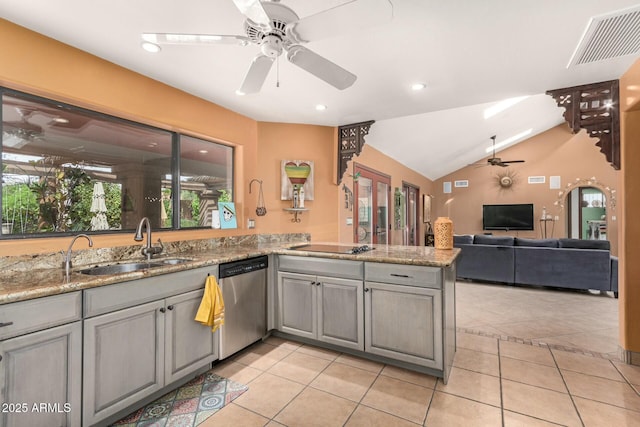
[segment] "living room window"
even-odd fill
[[[233,147],[176,133],[10,90],[0,89],[2,96],[2,175],[1,234],[3,238],[48,235],[75,232],[110,232],[134,229],[142,217],[148,217],[154,229],[176,229],[211,226],[206,214],[220,197],[230,197],[233,186]]]

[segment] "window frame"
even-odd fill
[[[208,138],[192,134],[187,131],[180,132],[170,130],[166,128],[124,118],[87,108],[9,88],[0,85],[0,132],[3,132],[3,102],[5,96],[12,96],[32,102],[46,104],[52,104],[64,111],[89,115],[96,119],[101,119],[114,123],[137,127],[149,130],[167,133],[170,137],[171,150],[170,163],[170,168],[172,176],[171,183],[171,189],[172,195],[180,195],[182,190],[181,179],[181,136],[187,136],[201,141],[226,147],[231,150],[231,163],[230,168],[227,172],[231,182],[232,199],[236,189],[235,174],[236,150],[234,146],[219,141],[212,137]],[[93,235],[108,234],[120,234],[133,232],[134,228],[121,228],[123,229],[70,231],[12,234],[3,234],[0,230],[0,240],[12,240],[30,238],[41,238],[62,237],[76,234],[79,232]],[[198,230],[211,228],[206,226],[181,227],[181,202],[180,197],[172,196],[172,211],[171,228],[161,228],[162,231]],[[3,211],[3,205],[4,183],[0,183],[0,222],[4,222]],[[0,139],[0,166],[4,166],[3,156],[4,148]]]

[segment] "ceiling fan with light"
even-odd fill
[[[492,140],[492,157],[488,158],[486,163],[481,162],[479,163],[475,163],[472,165],[480,166],[484,166],[489,165],[494,166],[507,167],[511,164],[516,163],[524,163],[526,160],[504,160],[504,161],[500,158],[496,156],[495,147],[496,135],[490,137]]]
[[[303,46],[307,42],[314,41],[386,22],[392,18],[392,6],[389,0],[354,0],[307,17],[301,18],[290,8],[282,4],[277,0],[231,0],[245,17],[244,25],[245,35],[182,34],[178,33],[142,33],[143,47],[159,50],[161,45],[190,45],[235,44],[243,46],[260,46],[260,52],[254,58],[237,93],[248,94],[259,92],[275,60],[284,52],[288,61],[338,89],[343,90],[353,85],[357,78],[354,74]]]

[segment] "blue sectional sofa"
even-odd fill
[[[618,290],[618,259],[610,254],[610,245],[608,241],[599,240],[559,239],[532,239],[504,236],[478,235],[454,236],[454,246],[462,249],[457,264],[457,277],[465,279],[516,284],[544,286],[575,289],[610,291],[617,296]]]

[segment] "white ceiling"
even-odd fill
[[[482,0],[392,0],[393,18],[388,23],[310,42],[305,46],[359,76],[353,87],[340,91],[280,58],[278,88],[275,64],[259,94],[240,96],[234,94],[259,47],[251,45],[165,46],[159,54],[150,54],[140,49],[141,32],[243,34],[243,17],[231,0],[0,0],[0,16],[13,22],[260,121],[303,123],[336,126],[375,119],[366,143],[433,180],[487,156],[484,150],[490,143],[490,135],[497,135],[497,142],[531,128],[533,136],[562,122],[561,112],[546,90],[619,78],[638,56],[634,55],[568,68],[568,63],[591,17],[637,5],[635,0]],[[282,0],[302,18],[342,4],[348,0]],[[483,109],[505,99],[525,95],[531,97],[491,119],[483,119]],[[415,93],[409,88],[413,82],[426,82],[427,89]],[[326,112],[315,111],[316,103],[328,105]]]

